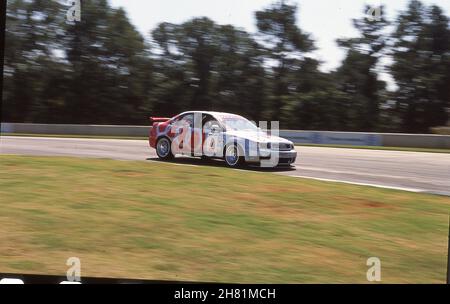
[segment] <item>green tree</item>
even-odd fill
[[[430,127],[444,125],[448,119],[448,108],[450,108],[450,92],[449,88],[450,78],[450,36],[449,21],[440,8],[436,6],[426,7],[419,1],[414,0],[409,3],[407,10],[401,13],[396,21],[396,28],[393,36],[394,40],[393,57],[394,62],[390,70],[398,86],[395,96],[397,104],[397,110],[401,119],[401,131],[408,132],[429,132]]]
[[[153,57],[155,57],[154,65],[155,85],[151,95],[154,97],[153,111],[155,115],[168,116],[181,112],[190,107],[193,93],[193,89],[189,84],[189,73],[186,72],[187,67],[187,63],[183,55],[178,52],[177,47],[177,35],[178,25],[165,22],[158,25],[151,33],[153,48]]]
[[[65,98],[66,105],[64,119],[68,121],[87,123],[107,123],[115,121],[122,123],[145,123],[151,107],[150,91],[152,84],[152,64],[149,58],[148,47],[140,33],[130,23],[123,9],[112,9],[106,0],[83,1],[81,22],[66,25],[65,48],[68,65],[69,89]]]
[[[293,92],[289,95],[285,97],[284,105],[281,116],[285,122],[282,126],[292,129],[315,130],[345,130],[347,123],[347,114],[348,112],[346,107],[349,103],[349,95],[341,91],[337,85],[335,73],[325,73],[318,70],[319,62],[313,59],[307,59],[292,76],[292,83],[297,84],[291,88]]]
[[[256,20],[259,33],[263,40],[266,51],[266,63],[272,66],[270,76],[271,89],[272,119],[280,120],[283,125],[282,110],[286,101],[292,98],[288,96],[292,94],[291,88],[296,85],[291,83],[292,79],[291,75],[298,67],[305,58],[305,54],[314,50],[313,42],[310,38],[308,34],[303,33],[296,23],[297,6],[285,3],[283,0],[275,3],[268,8],[255,13]]]
[[[347,125],[345,129],[360,131],[372,131],[376,130],[379,122],[379,113],[380,105],[384,102],[383,98],[385,89],[385,83],[379,80],[378,75],[379,71],[379,64],[381,56],[385,55],[384,51],[386,46],[387,40],[385,28],[388,24],[384,14],[384,7],[380,7],[380,14],[379,18],[364,17],[360,19],[353,20],[354,27],[359,31],[359,37],[347,39],[338,39],[338,45],[348,50],[347,54],[341,66],[339,67],[335,76],[340,90],[347,95],[349,104],[343,106],[347,113]],[[366,12],[371,8],[367,5],[362,12]]]
[[[47,100],[43,100],[42,95],[46,93],[46,84],[54,73],[59,70],[60,66],[53,50],[60,48],[59,38],[61,33],[58,29],[61,22],[61,6],[58,2],[52,1],[32,0],[28,1],[20,0],[12,0],[7,2],[4,65],[4,81],[2,107],[2,120],[16,122],[29,122],[34,121],[35,116],[40,114]]]
[[[6,121],[22,122],[73,123],[135,123],[144,124],[152,106],[151,91],[153,84],[153,74],[148,45],[129,21],[123,9],[112,9],[106,0],[82,1],[82,21],[71,23],[66,22],[67,6],[57,1],[29,0],[8,0],[7,13],[5,67],[5,78],[2,119]]]
[[[264,88],[266,84],[265,76],[266,76],[263,64],[262,50],[260,46],[247,32],[237,29],[230,25],[218,26],[218,56],[213,68],[214,74],[214,80],[213,109],[221,111],[238,112],[256,121],[262,119],[263,111],[266,106],[266,100]]]
[[[345,59],[337,70],[328,73],[320,71],[320,63],[309,55],[314,48],[312,39],[297,26],[297,6],[281,0],[255,14],[259,34],[253,35],[231,25],[220,25],[205,17],[194,18],[181,24],[161,23],[151,33],[151,40],[146,41],[130,22],[123,9],[112,8],[106,0],[83,1],[81,22],[66,22],[67,3],[63,1],[29,0],[9,0],[7,4],[6,25],[6,41],[2,109],[2,120],[16,122],[136,124],[146,124],[148,114],[169,116],[186,110],[197,109],[236,112],[255,120],[279,120],[282,127],[290,128],[367,131],[378,130],[413,132],[428,132],[430,127],[445,124],[449,117],[450,48],[449,20],[438,6],[425,7],[418,0],[411,1],[406,11],[401,13],[396,20],[394,33],[388,37],[383,10],[380,19],[361,18],[353,21],[359,37],[338,40],[338,44],[347,50]],[[394,62],[389,69],[398,87],[395,92],[386,91],[386,84],[378,79],[383,67],[379,59],[389,51]]]
[[[155,92],[157,103],[156,111],[160,114],[175,114],[176,112],[193,109],[239,112],[256,120],[260,118],[264,97],[264,91],[260,89],[264,87],[265,73],[262,64],[261,52],[258,45],[249,34],[230,25],[219,25],[206,18],[195,18],[179,25],[162,23],[152,32],[153,42],[157,47],[157,77],[158,87]]]

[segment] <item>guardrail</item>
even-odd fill
[[[388,133],[375,133],[353,132],[316,131],[306,131],[284,130],[280,130],[280,136],[289,139],[295,143],[331,144],[342,145],[371,146],[404,147],[427,148],[450,149],[450,135],[420,134]]]
[[[148,136],[149,132],[149,126],[139,126],[117,125],[92,125],[70,124],[42,124],[20,123],[1,123],[1,133],[44,134],[67,135],[80,135],[103,136],[119,136],[142,137]]]
[[[280,130],[280,136],[289,139],[295,143],[318,144],[354,145],[361,146],[381,146],[404,147],[431,148],[450,149],[450,135],[414,134],[390,133],[337,132],[327,131]],[[88,125],[66,124],[41,124],[19,123],[1,123],[1,133],[22,134],[41,134],[74,135],[109,136],[148,137],[150,126],[108,125]]]

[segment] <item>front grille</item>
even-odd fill
[[[259,146],[260,149],[268,149],[274,151],[290,151],[293,149],[293,145],[289,143],[260,143]]]
[[[291,148],[293,148],[291,144],[285,143],[281,143],[277,145],[275,145],[275,150],[278,145],[278,150],[281,151],[289,151],[293,149]]]
[[[288,165],[294,162],[294,159],[292,158],[280,158],[278,162],[279,165]]]

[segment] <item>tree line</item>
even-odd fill
[[[122,8],[112,8],[107,0],[82,0],[82,22],[67,22],[66,17],[67,6],[62,1],[34,0],[8,0],[6,16],[2,121],[46,123],[133,124],[145,125],[149,115],[170,116],[186,110],[211,110],[237,113],[253,120],[279,120],[281,128],[354,131],[429,132],[430,127],[445,125],[449,119],[450,97],[450,36],[449,19],[437,5],[426,6],[417,0],[410,1],[407,7],[393,20],[386,20],[382,6],[379,18],[363,18],[352,21],[359,34],[354,38],[339,39],[336,43],[347,51],[340,66],[329,73],[319,70],[321,62],[313,58],[312,53],[316,48],[314,40],[298,26],[297,5],[282,0],[254,13],[258,31],[254,35],[232,25],[221,25],[205,17],[196,17],[180,24],[162,22],[145,37],[133,26]],[[389,73],[395,81],[396,90],[389,90],[386,83],[380,79],[380,72]],[[383,58],[389,58],[389,64],[383,63]]]

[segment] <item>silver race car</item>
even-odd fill
[[[170,159],[178,155],[198,156],[204,158],[223,158],[229,167],[237,167],[246,163],[256,164],[265,167],[273,167],[281,165],[291,165],[296,161],[297,153],[292,142],[283,138],[276,136],[277,130],[266,131],[260,128],[254,123],[239,115],[220,112],[198,111],[191,111],[182,113],[171,118],[155,117],[150,117],[152,126],[149,137],[150,146],[155,149],[159,159]]]

